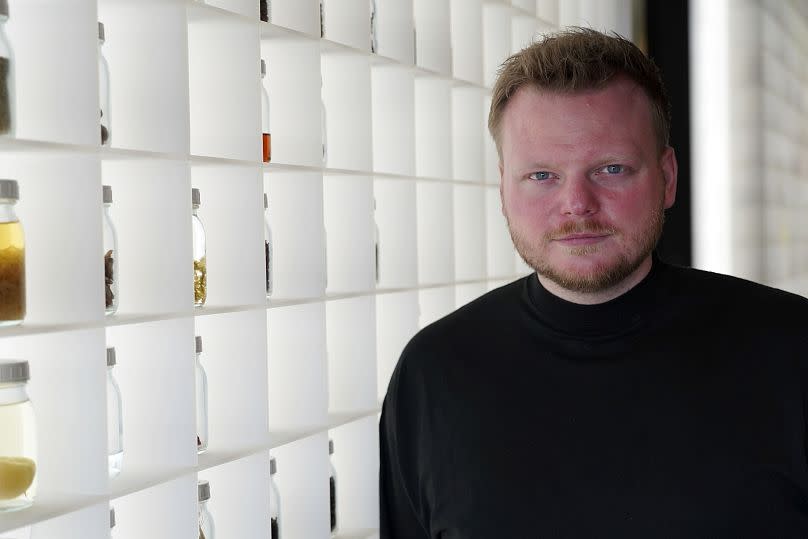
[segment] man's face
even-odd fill
[[[515,245],[522,258],[542,276],[567,290],[583,293],[603,292],[628,279],[647,261],[661,234],[664,210],[674,203],[676,188],[676,161],[671,147],[659,154],[648,98],[635,83],[619,77],[602,89],[570,94],[542,92],[531,87],[521,87],[507,104],[501,126],[501,195],[504,213]]]

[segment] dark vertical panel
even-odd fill
[[[662,259],[672,263],[689,266],[692,259],[690,136],[688,0],[647,0],[645,4],[645,21],[647,52],[660,68],[672,103],[671,144],[676,152],[679,166],[677,198],[674,206],[666,212],[666,225],[658,250]]]

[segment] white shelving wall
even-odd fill
[[[22,327],[0,330],[0,357],[25,358],[32,366],[31,394],[39,424],[39,495],[33,508],[0,516],[0,538],[107,538],[109,505],[116,509],[118,539],[197,537],[196,480],[208,479],[218,537],[268,537],[269,455],[277,458],[285,536],[310,539],[329,537],[328,439],[334,439],[338,482],[340,538],[378,535],[378,415],[389,378],[405,342],[420,328],[470,300],[529,272],[513,250],[500,209],[496,152],[485,128],[491,88],[498,64],[540,32],[557,27],[560,15],[624,21],[629,1],[612,0],[607,8],[579,0],[378,0],[378,52],[371,55],[368,0],[325,0],[325,35],[321,38],[317,0],[272,0],[272,23],[259,22],[258,2],[251,0],[11,0],[8,28],[16,56],[18,126],[16,138],[0,138],[0,176],[18,179],[22,196],[17,209],[27,235],[28,316]],[[120,251],[120,309],[115,316],[104,318],[102,282],[101,184],[112,185]],[[104,347],[117,347],[116,375],[123,395],[125,457],[121,476],[107,479]],[[200,188],[208,245],[208,300],[205,308],[193,308],[190,188]],[[111,76],[112,147],[99,148],[96,20],[104,21]],[[194,335],[203,336],[203,359],[209,379],[210,447],[202,456],[195,453]],[[272,163],[261,163],[259,59],[267,60],[267,88],[271,98]],[[263,192],[267,192],[275,251],[274,297],[264,298]],[[321,102],[325,105],[329,157],[322,161]],[[379,283],[374,279],[374,218],[379,230]]]

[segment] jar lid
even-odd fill
[[[203,480],[198,482],[198,501],[206,501],[210,499],[210,488],[208,480]]]
[[[329,440],[329,455],[333,454],[334,452],[334,447],[333,440]]]
[[[201,198],[199,189],[195,188],[192,188],[192,204],[195,205],[200,205],[201,203]]]
[[[270,474],[273,475],[275,474],[277,470],[276,461],[275,457],[271,457],[270,460]]]
[[[27,382],[30,378],[30,374],[28,361],[4,360],[0,360],[0,383],[6,383]]]
[[[104,25],[102,22],[98,22],[98,38],[103,44],[105,41],[105,32]]]
[[[268,207],[268,198],[266,193],[264,193],[263,196],[264,205],[264,209],[267,209]]]
[[[260,67],[261,75],[262,77],[266,75],[266,64],[264,59],[261,59],[260,62]]]
[[[113,201],[112,194],[112,190],[111,186],[107,185],[102,185],[103,204],[104,203],[112,203]]]
[[[7,17],[9,16],[9,12],[8,1],[6,0],[0,0],[0,15],[3,15]]]
[[[196,336],[195,337],[195,349],[196,353],[200,353],[203,351],[202,342],[202,337],[198,335]]]
[[[0,198],[18,200],[19,198],[19,188],[18,184],[16,180],[8,179],[0,179]]]
[[[106,350],[106,362],[108,367],[116,365],[116,352],[114,347],[107,347]]]
[[[111,507],[109,516],[110,520],[110,529],[115,527],[116,522],[115,515],[115,511],[113,507]]]

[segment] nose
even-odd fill
[[[561,203],[560,209],[562,214],[566,216],[590,216],[595,214],[599,209],[599,203],[595,188],[586,177],[568,177],[561,185],[560,201]]]

